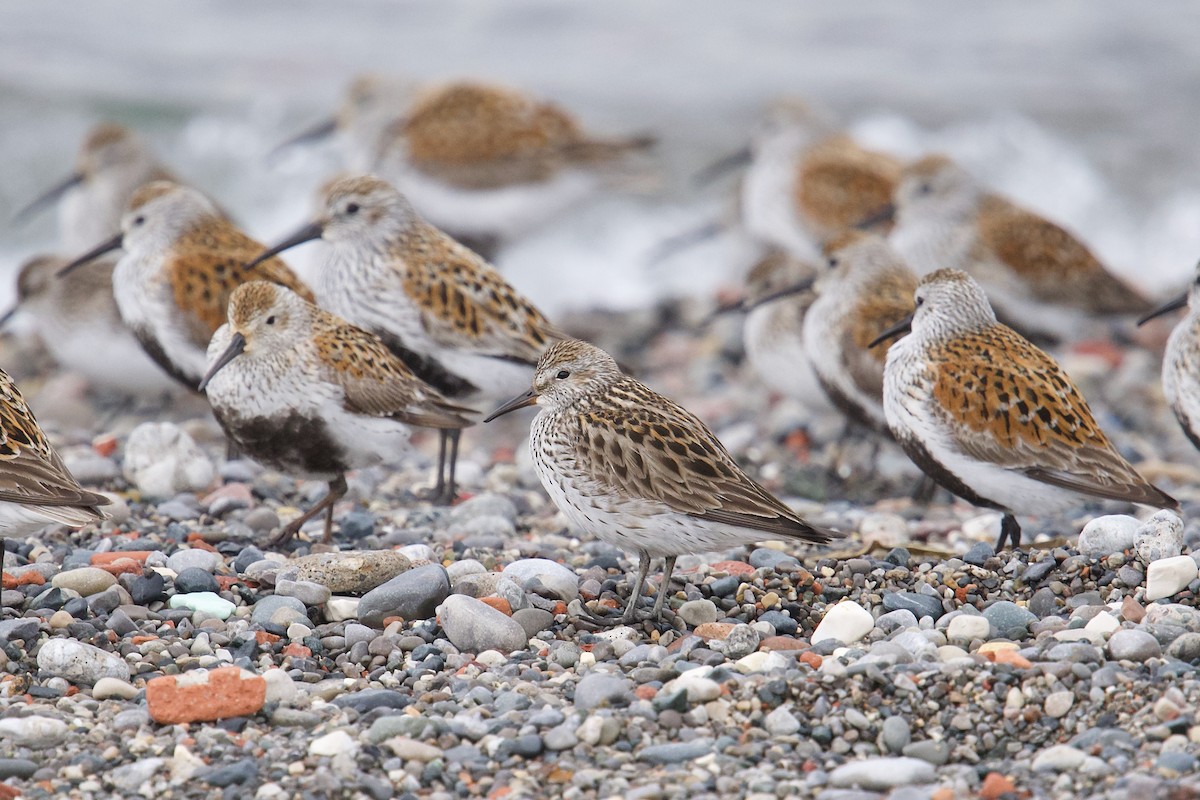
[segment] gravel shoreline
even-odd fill
[[[785,403],[766,408],[760,391],[730,364],[734,336],[719,328],[703,337],[663,334],[647,349],[600,342],[633,362],[644,378],[704,417],[744,464],[816,522],[854,533],[837,551],[766,545],[680,558],[664,623],[593,632],[576,620],[580,605],[622,608],[634,560],[599,541],[573,537],[538,486],[524,451],[525,417],[469,432],[461,473],[466,499],[450,509],[431,506],[416,495],[429,480],[434,438],[401,470],[361,470],[336,514],[334,548],[306,542],[279,554],[262,547],[270,531],[324,490],[224,456],[214,422],[201,416],[130,438],[145,414],[109,417],[103,430],[47,424],[79,479],[121,495],[104,529],[9,541],[0,620],[0,797],[719,798],[1188,797],[1198,796],[1200,617],[1196,560],[1200,529],[1171,515],[1101,516],[1109,507],[1075,519],[1035,521],[1039,541],[1021,553],[992,553],[998,517],[940,497],[928,508],[903,499],[916,473],[890,447],[836,445],[838,422],[824,420],[798,435],[799,412]],[[1155,397],[1154,358],[1132,350],[1114,370],[1081,358],[1066,362],[1119,444],[1169,477],[1188,517],[1197,499],[1188,481],[1194,460]],[[653,324],[649,315],[629,316],[621,335],[637,342]],[[611,321],[581,319],[579,325],[612,330]]]

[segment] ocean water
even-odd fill
[[[9,222],[14,211],[68,170],[79,140],[93,122],[109,117],[138,127],[165,162],[227,206],[252,234],[269,241],[291,230],[310,213],[314,188],[340,164],[332,148],[309,149],[270,164],[265,156],[276,143],[334,109],[349,78],[365,70],[432,79],[471,75],[528,88],[575,111],[591,129],[611,133],[651,131],[659,135],[653,185],[604,193],[505,250],[498,261],[511,280],[554,315],[586,306],[633,308],[668,294],[702,294],[738,280],[754,249],[736,235],[724,236],[655,265],[648,257],[661,240],[721,214],[732,200],[729,180],[700,190],[690,180],[699,168],[743,144],[758,112],[775,97],[792,94],[826,107],[871,146],[908,156],[945,150],[1001,191],[1078,231],[1117,272],[1157,295],[1183,286],[1200,254],[1200,91],[1200,8],[1190,4],[1096,2],[963,4],[958,2],[760,3],[516,0],[501,2],[384,2],[380,0],[219,0],[203,3],[50,0],[0,4],[0,303],[8,303],[12,271],[24,257],[56,246],[53,213],[20,227]],[[293,261],[301,272],[312,269],[319,244],[298,250]]]

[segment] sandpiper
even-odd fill
[[[852,422],[874,431],[886,433],[888,429],[883,406],[885,347],[867,347],[885,328],[914,310],[913,298],[918,279],[880,236],[859,231],[848,231],[826,244],[827,262],[831,268],[816,282],[816,296],[804,320],[803,342],[807,357],[830,401]]]
[[[99,507],[110,504],[109,498],[83,489],[71,474],[48,440],[12,379],[0,369],[0,537],[26,535],[56,523],[75,528],[103,520],[105,516]]]
[[[530,447],[537,473],[552,500],[573,525],[614,545],[638,552],[639,570],[620,624],[636,620],[638,604],[652,558],[664,557],[664,574],[650,618],[660,617],[677,556],[779,538],[822,544],[839,534],[812,525],[745,474],[703,422],[682,407],[622,373],[611,355],[580,340],[565,340],[552,345],[539,361],[531,389],[499,407],[485,421],[530,405],[541,407],[531,426]]]
[[[161,165],[139,137],[130,129],[117,123],[105,122],[93,127],[82,143],[73,173],[18,212],[17,219],[24,219],[59,200],[60,245],[68,252],[78,251],[112,235],[119,231],[121,217],[132,193],[139,187],[153,180],[175,180],[169,171]]]
[[[1162,366],[1162,384],[1165,397],[1185,433],[1194,446],[1200,449],[1200,264],[1197,264],[1195,279],[1189,290],[1146,315],[1139,321],[1139,325],[1187,306],[1189,312],[1174,328],[1168,340]]]
[[[978,280],[994,303],[998,315],[1024,333],[1064,341],[1078,338],[1088,319],[1100,315],[1147,313],[1152,307],[1148,300],[1124,281],[1110,273],[1103,263],[1076,237],[1058,225],[991,192],[954,161],[942,155],[929,155],[907,166],[895,190],[895,225],[890,241],[913,270],[922,275],[943,268],[962,268]]]
[[[288,542],[308,520],[326,511],[324,542],[331,541],[333,504],[348,491],[344,473],[351,469],[394,462],[407,452],[411,426],[458,430],[472,423],[464,416],[472,412],[452,403],[414,375],[377,337],[319,308],[284,286],[259,280],[239,285],[230,295],[228,321],[217,330],[208,349],[209,368],[200,384],[226,434],[245,454],[290,475],[330,482],[326,497],[280,531],[271,543],[277,546]]]
[[[908,332],[888,350],[884,383],[884,407],[888,425],[903,449],[922,470],[951,492],[975,504],[1003,512],[997,550],[1009,539],[1015,549],[1020,543],[1020,529],[1015,513],[1055,513],[1087,496],[1175,509],[1177,501],[1146,481],[1118,452],[1098,425],[1078,388],[1052,358],[996,318],[981,286],[963,271],[942,269],[923,277],[915,293],[916,311],[880,335],[875,343]]]
[[[55,275],[68,263],[66,259],[50,255],[32,257],[20,267],[17,281],[16,304],[0,318],[0,325],[19,317],[27,331],[38,337],[59,367],[84,376],[93,387],[126,395],[160,396],[176,386],[147,355],[122,321],[113,296],[111,279],[116,259],[100,258],[84,266],[71,281],[58,280]]]
[[[206,370],[206,350],[214,332],[225,322],[230,293],[240,284],[260,278],[287,286],[311,300],[312,294],[280,259],[270,259],[249,268],[244,265],[264,248],[233,225],[208,198],[193,188],[165,181],[155,181],[136,190],[121,223],[122,232],[90,250],[59,271],[61,277],[93,259],[121,247],[125,251],[113,271],[113,292],[122,318],[149,356],[170,375],[194,391]]]
[[[302,134],[302,140],[343,129],[359,155],[352,158],[352,168],[381,175],[400,187],[423,216],[460,239],[491,249],[496,243],[526,231],[595,193],[620,167],[621,157],[649,146],[653,140],[646,136],[604,139],[588,135],[572,115],[557,105],[511,88],[468,80],[426,85],[366,75],[354,81],[338,118]]]
[[[418,376],[455,401],[481,410],[527,386],[535,364],[549,343],[563,336],[485,260],[418,216],[404,196],[386,182],[372,175],[336,179],[321,189],[319,218],[255,259],[252,265],[300,243],[320,238],[330,245],[316,288],[321,306],[380,337]],[[435,494],[447,501],[453,498],[459,430],[444,430]],[[442,479],[448,450],[448,478]]]

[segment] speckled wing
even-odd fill
[[[405,242],[404,288],[408,297],[420,307],[425,331],[438,343],[448,347],[534,365],[548,344],[563,337],[528,300],[523,297],[477,255],[433,227],[421,224]]]
[[[371,333],[337,320],[322,311],[322,320],[314,328],[314,342],[321,362],[327,370],[326,378],[340,385],[345,393],[345,408],[352,413],[390,417],[406,424],[441,429],[457,429],[469,426],[473,410],[452,403],[413,374],[406,365],[390,352],[381,339]]]
[[[459,83],[429,91],[418,100],[395,132],[405,139],[410,162],[417,168],[433,176],[463,188],[484,189],[510,184],[543,181],[562,167],[565,150],[580,139],[580,133],[572,117],[555,105],[537,101],[508,89],[480,84]]]
[[[917,278],[906,269],[897,269],[880,276],[867,291],[863,292],[857,305],[848,317],[848,322],[843,330],[842,345],[846,370],[854,384],[860,391],[882,402],[884,365],[887,351],[895,339],[876,347],[869,346],[881,333],[897,321],[912,313],[915,307],[913,299],[917,284]]]
[[[863,149],[847,136],[835,136],[817,145],[804,155],[797,167],[794,201],[801,214],[824,230],[818,232],[827,235],[850,228],[877,213],[892,202],[893,192],[901,171],[901,164],[889,156]]]
[[[244,266],[264,250],[265,246],[249,237],[225,220],[210,220],[179,237],[166,268],[175,304],[185,316],[191,340],[205,350],[215,330],[225,323],[230,294],[241,284],[255,280],[263,280],[286,286],[311,303],[314,299],[312,293],[279,258],[273,257],[248,269]]]
[[[1083,396],[1054,360],[1006,326],[996,325],[987,330],[953,340],[929,351],[929,367],[933,372],[932,410],[943,417],[954,445],[967,456],[1027,475],[1035,480],[1097,497],[1158,506],[1175,507],[1177,502],[1147,482],[1122,458],[1097,424]]]
[[[983,260],[990,256],[998,260],[1022,279],[1038,300],[1069,304],[1097,314],[1142,313],[1151,310],[1152,304],[1135,289],[1111,274],[1086,246],[1062,227],[997,196],[989,196],[982,202],[978,220],[978,239],[973,258]]]
[[[48,441],[12,380],[6,373],[0,370],[0,500],[33,506],[75,506],[88,509],[109,504],[109,500],[101,495],[84,490],[75,480]],[[99,518],[99,512],[88,516]]]
[[[839,534],[812,526],[746,475],[736,464],[725,449],[697,417],[629,378],[613,386],[600,401],[584,404],[577,413],[581,432],[575,458],[580,469],[606,493],[659,503],[676,512],[732,526],[762,531],[766,534],[823,543]]]

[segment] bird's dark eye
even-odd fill
[[[133,220],[133,224],[136,226],[140,226],[144,224],[145,220],[144,215],[137,215]]]
[[[933,187],[931,183],[927,182],[923,182],[918,186],[918,190],[920,194],[928,194],[933,191]]]
[[[838,257],[829,257],[828,264],[831,269],[837,267],[839,263]]]
[[[568,378],[571,373],[567,370],[564,369],[559,371],[555,377],[560,380],[564,380]]]
[[[360,209],[360,205],[352,202],[347,205],[345,210],[347,214],[353,215],[357,213]]]
[[[924,302],[924,298],[922,297],[917,297],[915,303],[916,301],[916,306],[921,306]]]
[[[276,317],[273,315],[269,315],[265,321],[267,325],[274,325],[276,321]]]

